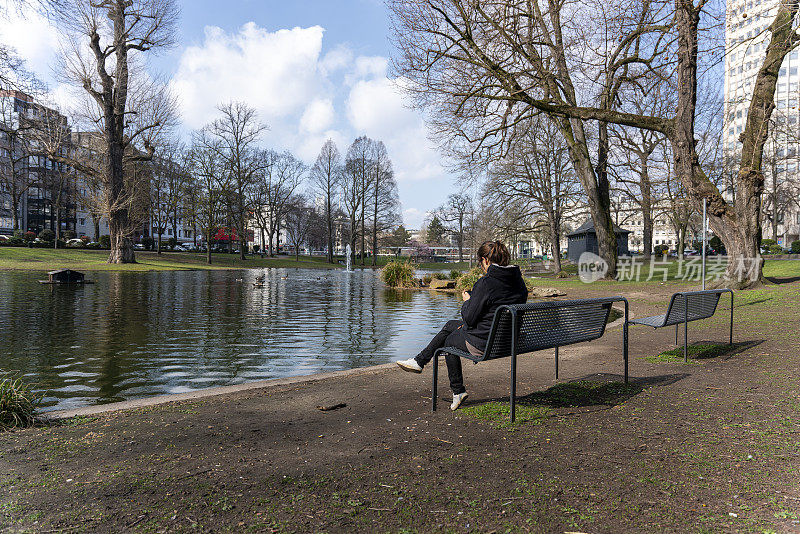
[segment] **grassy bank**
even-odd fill
[[[300,256],[299,261],[292,256],[281,256],[272,258],[249,255],[246,260],[241,260],[237,254],[212,253],[212,265],[207,264],[205,253],[165,252],[160,255],[154,252],[136,251],[137,264],[107,264],[108,250],[62,249],[57,250],[49,249],[13,247],[1,247],[0,252],[0,270],[23,270],[46,271],[63,268],[90,271],[131,271],[221,269],[278,268],[318,268],[322,269],[341,268],[336,257],[336,264],[328,264],[323,256]],[[421,269],[467,269],[468,263],[441,263],[431,264],[424,263],[414,265]],[[379,266],[386,265],[388,258],[381,257],[378,262]],[[354,268],[361,268],[360,262],[356,260],[352,263]],[[371,263],[371,258],[367,258],[367,263]]]

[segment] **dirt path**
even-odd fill
[[[610,331],[598,342],[562,349],[561,380],[554,380],[552,354],[543,352],[521,358],[518,389],[534,419],[507,429],[483,409],[505,405],[509,379],[507,359],[464,368],[472,415],[447,410],[449,394],[443,387],[439,412],[430,413],[430,371],[415,376],[393,369],[88,417],[0,436],[0,523],[7,532],[137,531],[382,532],[636,532],[800,532],[800,401],[797,378],[800,342],[796,310],[800,283],[737,294],[736,349],[722,356],[692,363],[650,363],[644,359],[672,347],[674,331],[631,328],[631,388],[592,389],[585,381],[619,382],[622,369],[620,330]],[[690,327],[690,341],[726,341],[726,313]],[[638,316],[664,308],[671,287],[636,294],[630,303]],[[325,411],[317,409],[343,403],[347,406]]]

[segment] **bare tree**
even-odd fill
[[[341,164],[341,157],[335,143],[329,138],[323,146],[314,165],[310,171],[311,187],[313,192],[322,197],[324,205],[323,211],[327,230],[327,263],[333,263],[333,251],[334,245],[333,224],[334,214],[337,204],[342,171]]]
[[[281,227],[290,205],[290,201],[302,183],[307,168],[302,162],[289,152],[277,153],[273,151],[266,151],[264,155],[268,163],[264,165],[263,182],[259,184],[263,197],[263,204],[262,208],[266,218],[269,248],[270,256],[274,255],[275,250],[279,245]],[[275,248],[273,248],[273,238],[275,242]]]
[[[555,272],[561,271],[561,256],[560,243],[564,215],[567,210],[574,207],[579,197],[579,184],[569,160],[568,147],[557,135],[556,128],[549,119],[543,117],[516,125],[513,146],[506,157],[490,169],[486,190],[495,205],[510,205],[515,207],[510,212],[531,221],[542,219],[546,222],[549,233],[547,241],[551,246]]]
[[[266,126],[258,121],[256,110],[243,102],[233,102],[217,107],[222,116],[210,125],[209,133],[221,141],[216,145],[222,150],[221,155],[225,159],[227,172],[231,174],[231,187],[229,201],[231,216],[240,241],[240,259],[244,260],[247,246],[247,224],[249,209],[250,189],[256,181],[256,176],[261,169],[261,161],[258,155],[257,144]]]
[[[362,248],[361,252],[362,262],[364,261],[364,251],[365,231],[364,222],[366,210],[366,201],[372,154],[372,140],[365,136],[361,136],[352,142],[346,154],[342,180],[343,206],[349,221],[349,240],[351,247],[355,252],[357,243],[360,237]]]
[[[295,195],[287,201],[285,218],[286,220],[286,230],[287,236],[294,249],[296,261],[299,261],[299,251],[301,246],[306,244],[309,233],[314,224],[316,215],[314,209],[310,206],[307,198],[302,195]]]
[[[28,116],[31,110],[37,106],[28,95],[12,91],[1,91],[0,96],[0,132],[2,136],[2,157],[0,157],[0,189],[9,196],[13,221],[13,230],[21,229],[22,205],[22,200],[30,188],[36,181],[36,175],[29,170],[28,162],[33,150],[35,122]]]
[[[459,252],[459,262],[463,261],[463,251],[465,242],[465,238],[468,228],[468,221],[471,212],[474,208],[470,197],[462,193],[450,194],[445,203],[436,210],[440,219],[444,222],[448,229],[455,237]]]
[[[676,93],[675,111],[665,116],[655,116],[611,108],[607,92],[598,100],[579,102],[568,61],[585,57],[564,48],[578,41],[563,33],[568,20],[580,21],[583,5],[564,4],[551,0],[544,4],[510,0],[489,4],[459,0],[394,0],[389,4],[393,12],[401,54],[400,71],[415,81],[419,104],[451,110],[449,117],[458,117],[457,110],[483,106],[490,133],[501,132],[506,125],[515,123],[521,115],[542,111],[557,119],[569,143],[574,166],[582,181],[599,234],[603,256],[609,261],[610,229],[602,215],[602,185],[591,179],[581,121],[590,120],[652,130],[666,136],[672,147],[674,172],[679,178],[696,208],[707,199],[711,227],[725,244],[730,260],[723,284],[744,288],[760,282],[761,205],[763,189],[762,157],[772,112],[779,69],[788,52],[800,42],[796,29],[797,2],[780,2],[769,30],[771,34],[756,79],[743,134],[735,201],[729,203],[701,166],[696,137],[698,64],[713,62],[713,57],[699,58],[701,21],[709,19],[707,0],[688,1],[676,0],[668,10],[667,4],[626,3],[635,19],[644,5],[653,13],[631,28],[624,24],[616,42],[625,46],[615,65],[635,61],[649,72],[660,66],[638,57],[640,36],[649,36],[647,50],[660,50],[661,59],[674,53],[675,69],[668,77]],[[753,259],[757,277],[740,277],[740,260]],[[667,46],[654,47],[658,39],[672,31],[677,38]]]
[[[370,198],[367,200],[371,214],[370,228],[372,235],[372,265],[377,266],[378,245],[379,235],[386,231],[395,227],[401,220],[399,209],[399,197],[391,162],[383,142],[379,141],[373,144],[370,187]]]
[[[227,171],[222,153],[221,141],[215,136],[209,133],[207,128],[194,133],[188,161],[194,181],[196,196],[192,217],[204,233],[206,242],[207,263],[212,264],[212,243],[215,233],[221,225],[223,218],[224,197],[230,185],[231,174]]]
[[[64,155],[71,155],[75,153],[75,147],[72,143],[70,127],[66,117],[56,109],[39,106],[32,120],[33,128],[31,132],[32,136],[31,159],[35,158],[40,162],[36,171],[38,186],[49,191],[48,200],[50,205],[51,227],[55,234],[54,248],[57,248],[61,235],[62,217],[71,207],[74,211],[75,189],[75,172],[66,164],[51,160],[48,155],[53,152]]]
[[[173,124],[175,117],[175,104],[164,85],[150,78],[136,60],[145,58],[145,53],[172,46],[179,11],[174,0],[70,0],[68,9],[61,16],[59,22],[66,31],[68,42],[62,53],[62,69],[67,79],[85,90],[94,105],[87,109],[88,117],[99,128],[103,143],[102,168],[85,167],[80,160],[50,154],[53,159],[70,165],[80,172],[102,181],[111,241],[110,263],[135,263],[132,235],[140,226],[130,217],[137,194],[131,188],[131,178],[126,179],[126,169],[139,172],[134,163],[151,159],[154,151],[154,139]]]
[[[485,153],[502,153],[509,147],[513,126],[541,112],[550,115],[569,148],[570,160],[583,186],[598,235],[600,254],[609,264],[608,277],[616,275],[616,241],[610,214],[609,183],[607,173],[608,147],[607,124],[621,92],[637,83],[643,72],[655,72],[667,51],[659,39],[664,37],[662,3],[603,2],[600,12],[592,2],[577,4],[550,0],[541,3],[513,0],[486,3],[463,0],[393,0],[388,3],[394,15],[395,38],[402,54],[396,69],[413,81],[409,88],[417,104],[433,111],[434,133],[446,146],[468,144],[470,157],[486,158]],[[598,120],[597,159],[593,161],[586,119]],[[566,113],[565,109],[581,108],[584,101],[596,105],[593,117]]]

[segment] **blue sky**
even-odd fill
[[[389,17],[382,0],[342,0],[332,1],[180,0],[182,15],[178,46],[152,61],[152,67],[171,78],[171,85],[180,103],[184,133],[200,127],[215,117],[217,104],[232,100],[244,100],[257,109],[261,120],[269,126],[263,140],[264,146],[290,150],[310,164],[327,138],[333,138],[343,155],[354,137],[364,134],[384,141],[393,160],[406,224],[414,229],[420,226],[427,211],[442,203],[448,194],[455,191],[453,179],[441,165],[442,159],[430,141],[421,114],[409,108],[400,88],[403,80],[392,79],[388,63],[393,50],[389,38]],[[68,102],[70,91],[60,84],[52,70],[59,38],[52,24],[32,15],[0,22],[0,39],[15,46],[36,73],[50,83],[55,99]]]

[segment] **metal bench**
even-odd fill
[[[733,291],[729,289],[708,290],[676,293],[672,295],[666,314],[630,320],[630,324],[638,324],[658,328],[675,325],[675,344],[678,345],[678,328],[681,322],[684,326],[684,359],[688,362],[688,322],[709,318],[714,315],[722,293],[730,293],[731,298],[729,344],[733,344],[732,338],[733,332]]]
[[[559,347],[597,339],[603,336],[613,302],[624,302],[623,344],[624,380],[628,383],[628,302],[623,296],[612,297],[577,300],[556,301],[500,306],[495,313],[485,351],[479,356],[451,347],[442,347],[435,352],[433,360],[433,384],[432,407],[435,412],[437,406],[438,356],[447,353],[478,362],[507,357],[511,359],[510,421],[515,421],[517,355],[551,348],[555,349],[556,378],[558,378],[558,353]]]

